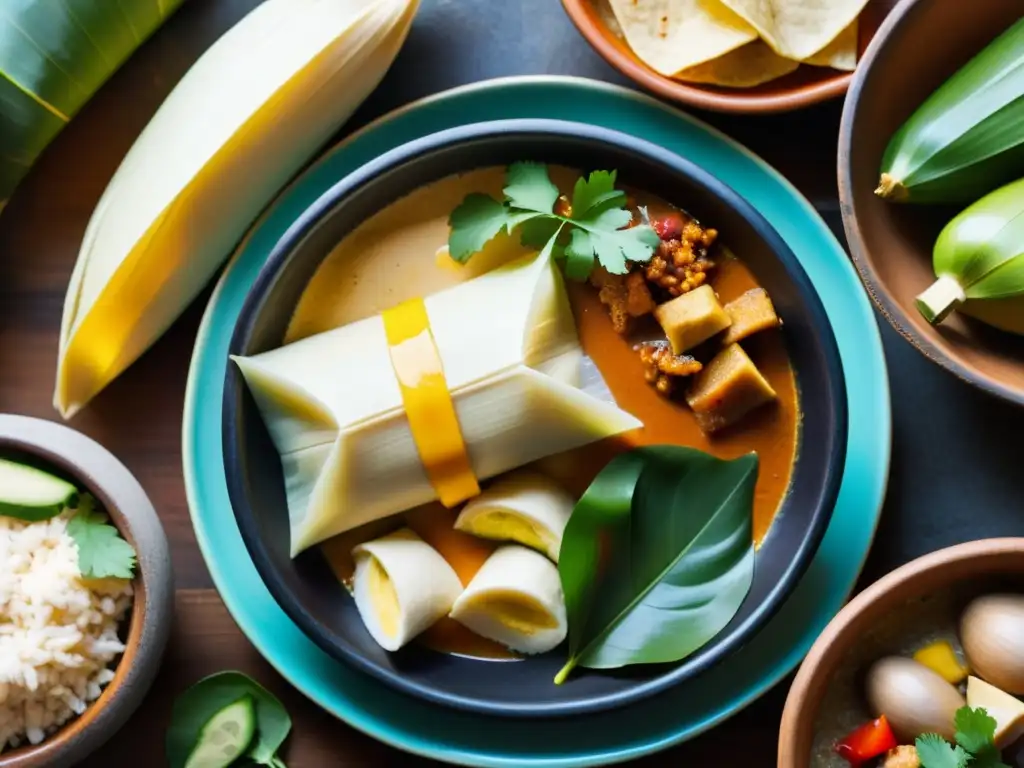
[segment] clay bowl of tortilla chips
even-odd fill
[[[828,0],[820,10],[810,9],[805,0],[562,0],[563,6],[582,35],[603,58],[638,85],[662,97],[700,109],[737,113],[769,113],[791,111],[844,95],[852,79],[853,70],[879,26],[898,0]]]

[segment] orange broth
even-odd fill
[[[579,497],[610,457],[636,446],[669,443],[691,446],[725,459],[756,450],[760,460],[753,519],[755,545],[761,545],[787,492],[796,451],[799,411],[795,381],[780,330],[765,331],[743,341],[744,348],[779,396],[777,402],[754,411],[736,425],[712,437],[704,435],[686,404],[666,399],[644,382],[642,364],[631,339],[616,334],[594,288],[567,280],[568,293],[584,352],[595,362],[619,406],[644,422],[640,429],[537,462],[536,466]],[[432,293],[477,276],[526,252],[515,239],[502,233],[464,266],[457,265],[445,253],[448,213],[470,192],[484,192],[500,198],[505,169],[487,168],[447,178],[420,189],[380,211],[343,240],[321,265],[304,293],[286,334],[286,343],[376,314],[405,300]],[[457,512],[435,503],[342,534],[320,545],[338,578],[348,583],[353,571],[351,547],[407,524],[446,559],[466,585],[497,545],[452,529]],[[443,652],[490,659],[515,658],[504,648],[474,634],[450,618],[442,619],[416,640]],[[750,271],[736,258],[720,258],[709,280],[723,304],[758,285]],[[560,189],[568,190],[579,173],[555,167],[550,174]],[[728,243],[728,231],[720,235]]]

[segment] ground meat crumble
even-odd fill
[[[644,367],[644,375],[647,382],[656,388],[658,392],[666,396],[671,396],[675,380],[680,377],[690,376],[700,371],[703,365],[690,355],[674,355],[668,341],[654,341],[636,345],[634,349],[638,350]]]
[[[652,226],[662,239],[648,263],[629,262],[630,271],[623,275],[612,274],[600,266],[591,273],[590,282],[598,291],[599,300],[607,307],[614,330],[622,336],[629,332],[632,319],[652,313],[658,304],[693,290],[704,284],[716,263],[707,255],[719,235],[716,229],[704,229],[694,220],[674,212],[662,219],[652,220]],[[701,364],[688,355],[674,356],[665,341],[636,345],[644,365],[646,380],[666,397],[672,394],[674,379],[694,374],[701,369]],[[634,216],[631,225],[636,224],[639,217]]]

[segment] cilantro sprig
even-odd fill
[[[522,244],[564,260],[565,274],[572,279],[584,280],[591,274],[595,260],[611,274],[626,274],[629,262],[647,262],[660,241],[656,232],[646,223],[623,230],[633,216],[625,207],[626,193],[615,188],[617,171],[595,171],[575,182],[571,198],[571,210],[568,216],[554,212],[560,192],[551,181],[544,163],[518,162],[508,166],[502,202],[482,193],[470,193],[450,215],[449,253],[456,262],[465,263],[503,229],[510,235],[518,228]]]
[[[83,579],[97,579],[109,577],[131,579],[136,563],[136,553],[132,546],[121,537],[117,529],[110,524],[106,515],[95,511],[95,500],[90,494],[83,494],[80,498],[76,513],[68,522],[67,531],[77,545],[79,570]]]
[[[951,744],[937,734],[925,734],[917,738],[915,745],[922,768],[1011,768],[1002,762],[1000,753],[994,742],[997,723],[984,708],[973,708],[966,706],[959,709],[955,715],[955,745]]]

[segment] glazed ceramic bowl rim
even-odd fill
[[[839,612],[820,634],[802,663],[788,693],[781,721],[779,739],[778,768],[792,768],[797,751],[796,735],[804,713],[816,708],[808,706],[808,694],[813,688],[820,687],[824,691],[835,665],[847,652],[847,646],[835,642],[850,632],[852,626],[876,613],[890,608],[889,597],[895,591],[908,584],[914,584],[938,572],[952,572],[951,580],[956,577],[959,570],[979,561],[1024,557],[1024,537],[1004,537],[972,541],[944,548],[915,559],[890,572],[858,594]],[[822,674],[828,675],[822,682]]]
[[[676,669],[622,691],[577,702],[532,705],[486,704],[411,681],[398,673],[383,669],[332,639],[334,633],[298,605],[276,569],[256,527],[238,473],[231,471],[233,444],[228,427],[236,417],[237,409],[232,386],[225,386],[222,418],[225,467],[232,507],[244,543],[262,579],[277,603],[305,634],[329,654],[407,694],[455,708],[509,717],[547,717],[580,714],[614,708],[651,696],[718,663],[749,640],[781,606],[809,564],[827,527],[840,485],[847,430],[845,397],[832,397],[831,410],[835,430],[819,505],[784,575],[746,621],[694,663],[680,662]],[[396,147],[337,181],[286,230],[267,258],[248,293],[233,330],[229,353],[236,354],[245,349],[254,319],[259,315],[263,299],[295,250],[344,197],[384,174],[443,148],[510,133],[556,135],[614,145],[639,156],[665,163],[678,175],[684,175],[734,209],[767,244],[788,275],[828,350],[825,363],[829,385],[845,393],[845,378],[835,340],[821,300],[798,260],[778,233],[756,209],[735,191],[690,161],[653,144],[610,129],[559,120],[525,118],[488,121],[443,130]]]
[[[867,48],[854,76],[843,110],[840,126],[837,170],[839,193],[844,228],[853,262],[871,298],[885,318],[898,333],[925,357],[949,371],[965,382],[983,391],[1017,405],[1024,405],[1024,387],[1012,387],[1000,380],[959,362],[941,347],[913,330],[908,313],[893,297],[869,259],[857,224],[850,169],[850,159],[853,137],[853,124],[865,83],[883,49],[893,34],[914,23],[914,14],[928,0],[903,0],[890,11]]]
[[[62,424],[26,416],[0,414],[0,448],[33,457],[72,478],[96,497],[114,525],[135,548],[138,562],[132,584],[134,589],[124,653],[117,660],[112,681],[104,687],[99,697],[89,703],[84,713],[74,717],[37,745],[26,745],[0,753],[0,768],[26,768],[70,759],[80,760],[106,742],[127,722],[151,686],[166,646],[173,601],[172,577],[169,571],[169,548],[154,507],[139,482],[117,458],[94,440]]]
[[[802,85],[790,92],[766,95],[748,91],[725,92],[678,81],[662,75],[638,61],[634,61],[616,48],[608,38],[612,33],[606,26],[591,23],[583,6],[594,0],[560,0],[567,14],[581,35],[604,60],[633,82],[646,88],[662,97],[699,108],[727,113],[746,114],[766,114],[793,111],[843,96],[850,85],[854,73],[837,71],[835,75],[819,81]]]

